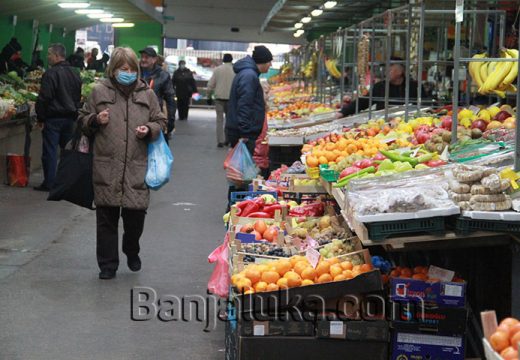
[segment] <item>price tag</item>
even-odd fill
[[[476,115],[480,112],[480,108],[476,106],[472,105],[468,108],[468,109],[474,113]]]
[[[463,287],[462,286],[446,284],[444,288],[444,295],[448,296],[457,297],[462,297],[463,291],[462,292]]]
[[[464,8],[464,0],[456,0],[456,7],[455,12],[456,18],[456,22],[463,22]]]
[[[411,157],[416,157],[417,153],[420,151],[420,147],[416,148],[413,152]]]
[[[331,321],[330,324],[330,335],[333,336],[342,336],[344,333],[344,325],[342,321]]]
[[[390,143],[396,141],[397,139],[396,137],[392,137],[381,141],[383,143]]]
[[[440,281],[444,281],[448,282],[452,280],[455,274],[453,271],[448,270],[434,266],[430,266],[428,273],[428,277],[430,278],[439,279]]]
[[[313,267],[315,269],[320,259],[320,253],[316,250],[313,248],[308,248],[306,251],[306,257],[309,262]]]
[[[307,236],[306,240],[309,247],[315,248],[319,246],[319,244],[316,240],[309,236]]]
[[[255,336],[265,336],[265,325],[261,324],[263,325],[254,325],[253,334]]]

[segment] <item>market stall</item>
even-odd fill
[[[276,164],[268,181],[256,181],[252,189],[274,192],[278,197],[251,194],[232,207],[226,244],[230,284],[226,339],[227,359],[268,358],[282,353],[289,358],[307,353],[340,354],[344,351],[358,359],[391,359],[424,358],[461,359],[470,357],[517,359],[518,340],[509,320],[488,327],[478,313],[493,308],[500,319],[520,315],[520,255],[520,175],[518,171],[518,137],[515,105],[520,95],[512,86],[518,82],[518,44],[504,49],[505,12],[499,9],[457,9],[432,9],[422,4],[393,9],[313,43],[316,55],[311,67],[316,66],[316,99],[321,99],[328,85],[321,77],[319,67],[352,67],[353,79],[340,80],[338,96],[350,91],[368,99],[369,104],[384,104],[380,110],[372,109],[341,119],[306,120],[269,129],[269,145],[301,148],[301,163]],[[390,66],[396,64],[413,69],[418,97],[411,97],[411,76],[407,76],[403,98],[372,97],[374,79],[381,76],[388,95]],[[366,317],[350,318],[338,313],[338,299],[353,295],[360,304],[374,297],[383,298],[383,312],[374,303],[370,326]],[[476,44],[478,20],[482,16],[493,19],[494,36],[489,39],[488,55],[477,52],[483,43]],[[305,321],[294,319],[283,325],[270,317],[272,311],[283,311],[290,305],[311,317]],[[428,99],[422,98],[425,74],[430,71],[441,73],[440,67],[456,69],[433,82],[433,96]],[[468,55],[460,55],[461,14],[466,28],[474,29],[464,34]],[[489,97],[487,103],[469,103],[477,93]],[[425,58],[425,39],[438,39]],[[319,53],[332,43],[334,59]],[[453,32],[452,43],[441,37],[450,28]],[[441,50],[451,48],[452,59]],[[262,308],[275,298],[274,307]],[[356,46],[346,52],[349,41]],[[392,59],[396,52],[402,59]]]

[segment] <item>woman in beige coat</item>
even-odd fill
[[[149,89],[145,82],[139,79],[139,69],[138,60],[133,50],[126,48],[115,48],[106,71],[107,78],[96,85],[80,113],[79,118],[84,134],[94,137],[93,158],[93,180],[96,209],[97,231],[97,258],[100,269],[99,279],[114,279],[119,264],[118,247],[118,229],[119,217],[123,219],[124,231],[122,248],[127,257],[128,268],[133,271],[140,271],[141,261],[139,257],[139,240],[143,231],[145,215],[149,202],[149,191],[144,181],[147,168],[147,144],[163,134],[166,124],[166,118],[160,110],[158,102],[153,90]]]

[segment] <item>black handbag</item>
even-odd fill
[[[67,147],[62,151],[54,183],[49,193],[47,200],[52,201],[58,201],[63,200],[68,201],[79,206],[94,210],[93,202],[94,200],[94,194],[92,177],[93,167],[93,155],[92,153],[93,143],[92,139],[89,139],[89,153],[77,151],[81,136],[81,127],[78,122],[74,136]]]

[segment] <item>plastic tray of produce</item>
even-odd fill
[[[406,212],[394,213],[387,213],[371,215],[360,215],[356,214],[355,219],[360,222],[365,223],[381,222],[414,219],[418,219],[436,217],[443,217],[460,214],[460,208],[454,205],[449,208],[437,209],[433,209],[421,210],[416,212],[410,213]]]
[[[445,217],[432,217],[434,218],[415,219],[411,219],[400,221],[378,222],[364,224],[367,227],[369,239],[374,241],[383,240],[389,237],[418,233],[425,233],[437,235],[442,235],[445,231]]]
[[[515,221],[520,222],[520,213],[513,211],[498,211],[494,212],[486,211],[462,211],[462,216],[473,219],[486,220],[496,220],[511,221]]]
[[[462,234],[466,234],[470,233],[474,231],[481,231],[511,233],[520,233],[520,221],[491,220],[475,219],[468,218],[463,216],[460,216],[455,219],[455,231]]]

